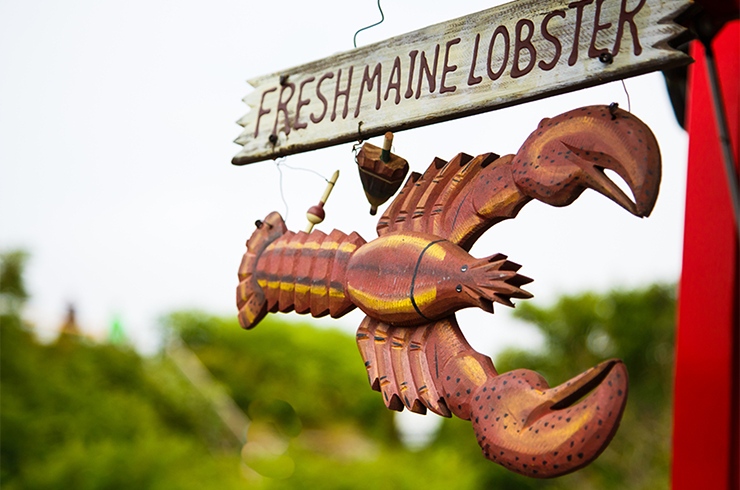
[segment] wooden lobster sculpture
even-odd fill
[[[517,473],[540,478],[559,476],[587,465],[605,449],[617,430],[627,400],[628,376],[621,360],[609,360],[552,389],[538,373],[524,369],[498,374],[490,358],[473,350],[460,331],[453,312],[473,305],[493,313],[493,302],[513,306],[511,299],[532,297],[520,287],[532,281],[516,272],[521,267],[499,254],[476,260],[468,252],[477,238],[497,222],[514,217],[532,198],[556,206],[568,206],[588,187],[598,191],[639,217],[649,216],[657,197],[661,168],[658,144],[648,127],[632,115],[613,106],[584,107],[541,122],[516,155],[499,157],[492,152],[474,157],[461,153],[448,162],[436,158],[423,176],[415,172],[378,222],[378,238],[368,243],[356,233],[289,232],[278,213],[268,215],[249,240],[240,269],[237,296],[240,324],[251,329],[269,312],[290,311],[340,317],[357,306],[367,315],[357,331],[357,341],[373,389],[382,392],[387,408],[422,413],[430,411],[471,421],[484,456]],[[634,194],[633,201],[603,173],[609,168],[624,179]]]

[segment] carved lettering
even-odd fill
[[[305,85],[315,80],[315,77],[312,76],[305,80],[300,83],[296,111],[293,128],[297,130],[298,129],[303,129],[307,127],[307,123],[299,123],[300,115],[300,111],[302,107],[310,103],[310,99],[302,99],[302,95],[303,91]]]
[[[277,87],[275,87],[264,91],[262,95],[257,117],[254,136],[256,138],[259,133],[259,126],[261,117],[271,112],[271,109],[263,109],[264,101],[266,95],[277,90]]]
[[[599,31],[607,29],[613,25],[609,23],[601,25],[600,23],[601,6],[605,0],[596,0],[596,8],[595,12],[593,32],[588,52],[588,56],[591,58],[595,58],[599,57],[603,53],[608,52],[608,49],[596,49],[595,45],[597,37]]]
[[[453,45],[460,43],[461,39],[458,37],[446,43],[445,55],[444,60],[441,78],[440,87],[440,94],[449,92],[453,92],[456,90],[456,86],[449,87],[445,86],[446,75],[458,69],[457,65],[448,65],[450,49]]]
[[[415,66],[415,61],[419,50],[414,50],[409,53],[410,61],[408,84],[406,92],[404,96],[407,100],[413,96],[413,92],[412,85]]]
[[[471,64],[467,83],[469,87],[477,84],[481,82],[483,78],[479,76],[477,78],[474,74],[475,69],[477,61],[478,51],[479,48],[480,34],[476,34]]]
[[[295,93],[295,84],[287,82],[282,87],[280,93],[276,113],[275,121],[272,134],[277,134],[277,129],[280,113],[282,112],[284,116],[284,132],[286,136],[290,134],[290,123],[287,109],[287,105]],[[286,101],[283,101],[283,93],[290,87],[291,92]]]
[[[346,118],[349,108],[349,103],[351,83],[352,81],[353,67],[351,66],[349,70],[348,80],[347,87],[344,91],[339,89],[341,80],[342,70],[343,69],[339,69],[337,76],[336,88],[335,89],[334,105],[332,114],[330,118],[332,122],[336,119],[336,112],[338,99],[341,95],[345,97],[345,102],[342,117],[344,119]]]
[[[401,97],[400,93],[401,87],[401,71],[400,58],[397,56],[394,61],[394,63],[390,74],[386,91],[384,96],[384,100],[387,100],[389,95],[390,90],[393,89],[396,91],[395,104],[399,104]],[[395,82],[393,81],[394,77],[394,73],[396,77]]]
[[[328,109],[328,101],[321,92],[321,85],[324,80],[333,78],[334,76],[333,72],[328,72],[323,75],[319,80],[317,84],[316,91],[317,96],[323,104],[323,110],[321,114],[317,119],[313,113],[310,116],[311,121],[315,124],[317,124],[322,121],[325,116]]]
[[[506,27],[502,25],[497,27],[492,36],[489,45],[487,63],[487,72],[490,79],[494,81],[498,79],[504,72],[507,66],[508,62],[510,46],[510,40],[509,33]],[[504,54],[502,63],[500,68],[496,73],[491,68],[493,52],[496,40],[499,35],[503,36],[504,46]]]
[[[554,45],[555,51],[553,58],[549,63],[545,63],[544,60],[539,61],[538,66],[544,71],[552,70],[556,65],[560,58],[562,50],[562,46],[558,38],[550,33],[547,28],[549,21],[556,16],[563,18],[565,18],[566,13],[562,10],[555,10],[547,15],[543,20],[541,26],[541,31],[544,38]]]
[[[421,51],[419,76],[415,98],[419,100],[421,93],[421,89],[423,81],[424,75],[426,72],[426,77],[429,88],[429,93],[433,93],[436,89],[436,77],[438,60],[440,48],[438,43],[435,48],[435,53],[433,65],[433,69],[431,71],[424,51]]]
[[[534,46],[531,41],[534,33],[534,23],[528,19],[520,19],[517,23],[515,29],[515,42],[514,55],[511,73],[511,78],[518,78],[527,74],[534,68],[536,61],[536,51]],[[523,70],[519,68],[519,59],[521,51],[525,49],[529,52],[529,61],[527,65]],[[524,40],[521,36],[524,25],[528,27],[528,34]]]
[[[378,110],[381,105],[381,71],[382,67],[381,63],[377,63],[371,77],[369,73],[369,65],[366,65],[358,96],[358,100],[354,116],[355,117],[359,116],[363,92],[363,88],[367,87],[367,91],[371,92],[377,83],[376,98],[376,104],[375,109]]]
[[[621,44],[621,40],[624,32],[624,22],[628,23],[630,28],[630,32],[633,42],[634,50],[634,54],[638,56],[642,53],[642,48],[639,41],[638,34],[638,30],[634,20],[635,15],[642,9],[646,2],[646,0],[641,0],[637,7],[628,13],[626,9],[627,4],[627,0],[622,0],[619,18],[615,44],[611,55],[616,56],[619,52]]]
[[[580,1],[569,3],[568,8],[576,8],[576,23],[574,33],[574,38],[572,51],[568,60],[568,65],[573,66],[577,62],[578,54],[580,32],[583,16],[583,11],[584,7],[591,4],[595,0],[580,0]]]

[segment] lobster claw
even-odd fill
[[[586,107],[570,111],[550,119],[544,119],[539,126],[528,138],[512,160],[512,168],[515,181],[521,192],[530,197],[555,206],[564,206],[573,202],[587,188],[593,189],[612,200],[636,216],[645,217],[649,216],[656,202],[661,178],[661,156],[656,138],[645,123],[624,110],[603,105]],[[606,174],[605,170],[611,170],[628,185],[631,198]]]
[[[628,379],[626,369],[621,360],[613,359],[600,364],[554,388],[549,388],[542,375],[529,370],[516,370],[491,378],[477,390],[471,402],[472,420],[476,435],[486,457],[513,471],[536,478],[549,478],[572,472],[588,464],[601,454],[616,432],[626,403]]]

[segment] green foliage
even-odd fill
[[[0,315],[8,315],[17,314],[21,306],[28,298],[28,294],[25,288],[22,275],[25,264],[28,258],[28,254],[23,251],[17,250],[0,254]]]
[[[496,360],[499,372],[522,367],[541,372],[553,386],[612,356],[624,359],[630,373],[630,398],[621,427],[609,448],[589,468],[555,480],[535,480],[514,474],[483,458],[468,421],[446,418],[434,443],[419,452],[408,451],[400,444],[379,393],[371,391],[353,338],[338,331],[282,322],[278,316],[268,317],[256,330],[244,332],[233,318],[223,319],[198,312],[174,312],[163,321],[168,331],[182,338],[252,421],[242,455],[211,405],[165,355],[145,359],[123,346],[96,344],[82,337],[65,335],[49,346],[38,343],[20,317],[20,307],[27,296],[22,281],[23,255],[2,255],[2,294],[15,300],[16,309],[0,311],[0,484],[7,489],[209,489],[253,488],[275,490],[379,488],[398,489],[565,489],[668,488],[670,397],[675,298],[673,287],[657,286],[643,290],[565,297],[549,309],[522,303],[517,310],[519,317],[540,327],[547,343],[541,352],[507,351]],[[275,478],[259,477],[255,470]]]
[[[309,429],[325,426],[329,416],[334,424],[355,424],[368,435],[381,438],[387,442],[396,442],[391,415],[383,406],[378,407],[379,395],[371,391],[354,338],[335,330],[314,328],[306,325],[286,323],[275,316],[268,317],[254,330],[247,332],[240,328],[236,318],[223,319],[196,312],[181,312],[170,315],[163,323],[178,332],[209,370],[224,386],[239,406],[246,412],[254,401],[279,399],[289,403],[299,415],[303,426]]]
[[[497,368],[502,372],[521,367],[538,371],[554,386],[608,358],[621,358],[629,371],[629,401],[617,435],[603,454],[585,470],[557,480],[556,488],[643,489],[668,488],[669,480],[671,421],[671,399],[676,298],[674,286],[656,285],[642,290],[613,292],[603,295],[592,293],[563,297],[551,308],[541,308],[528,303],[519,305],[515,314],[521,319],[536,324],[545,336],[545,346],[541,352],[507,351],[498,358]]]
[[[19,314],[27,295],[22,279],[22,269],[26,256],[19,251],[0,255],[0,294],[15,301],[14,307],[0,312],[0,453],[0,483],[4,489],[164,489],[243,488],[243,481],[238,472],[239,456],[213,451],[223,436],[223,430],[207,402],[197,395],[169,361],[162,358],[144,359],[131,350],[95,344],[82,337],[63,335],[53,345],[42,345],[33,336]]]
[[[241,481],[233,466],[239,464],[236,455],[214,457],[209,450],[209,441],[221,440],[220,425],[206,404],[183,383],[176,389],[163,388],[158,380],[168,377],[161,371],[172,371],[173,367],[163,360],[144,360],[133,352],[105,345],[92,345],[78,337],[62,336],[55,345],[40,345],[17,323],[4,318],[1,326],[0,355],[0,425],[2,429],[1,466],[0,480],[4,488],[50,489],[55,488],[194,488],[192,479],[204,477],[216,478],[223,488],[232,488]],[[221,473],[217,468],[226,468],[230,459],[231,470]]]

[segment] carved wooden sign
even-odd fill
[[[385,132],[408,129],[488,111],[691,62],[691,57],[670,47],[669,42],[685,31],[672,20],[690,6],[689,0],[519,0],[300,66],[249,80],[255,90],[243,99],[252,109],[237,122],[245,129],[235,141],[244,147],[231,162],[241,165],[380,135]]]

